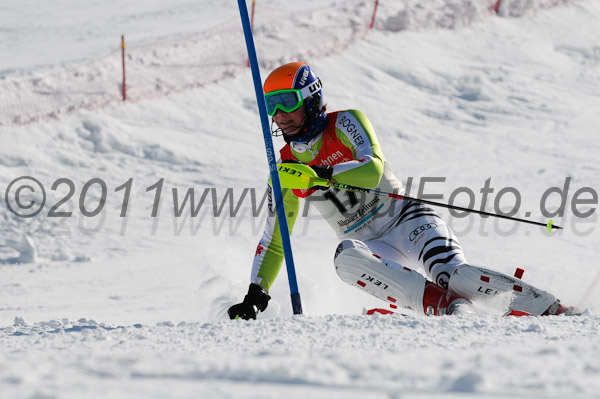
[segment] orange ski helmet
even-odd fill
[[[293,140],[307,140],[321,132],[326,119],[322,84],[316,73],[306,62],[293,62],[281,66],[272,71],[266,79],[263,87],[268,115],[273,116],[279,110],[286,112],[293,112],[305,104],[307,115],[302,127],[303,134],[295,136]]]

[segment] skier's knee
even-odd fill
[[[343,240],[338,247],[334,263],[338,274],[343,281],[394,305],[413,309],[418,313],[424,313],[423,298],[426,280],[421,274],[390,261],[381,258],[373,253],[365,243],[355,240]]]
[[[336,249],[334,257],[334,262],[343,251],[351,248],[355,248],[365,250],[371,252],[368,246],[363,242],[358,240],[351,239],[347,239],[342,241],[341,241],[337,248]]]
[[[431,274],[430,278],[439,286],[445,289],[449,289],[449,282],[451,277],[454,273],[457,268],[461,266],[461,264],[449,263],[441,263],[434,266],[431,270]]]
[[[336,250],[334,257],[334,265],[337,273],[346,283],[352,284],[348,278],[348,274],[344,270],[353,263],[352,259],[356,257],[366,257],[370,255],[372,256],[372,253],[368,246],[359,240],[348,239],[340,242]]]

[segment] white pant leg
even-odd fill
[[[556,300],[554,296],[527,284],[518,279],[487,269],[468,265],[459,242],[448,226],[431,208],[409,201],[403,208],[392,230],[380,239],[385,245],[378,245],[384,250],[386,245],[394,247],[401,255],[403,264],[415,268],[422,267],[428,277],[438,285],[470,300],[480,301],[489,299],[494,307],[502,307],[506,314],[514,311],[537,315],[543,314]],[[367,245],[372,246],[368,240]]]
[[[375,254],[366,243],[356,240],[344,240],[339,245],[336,251],[334,262],[336,271],[342,280],[396,306],[412,309],[418,314],[426,314],[437,315],[450,314],[458,309],[459,305],[468,304],[467,300],[451,293],[426,280],[424,276],[415,271]]]
[[[423,270],[428,277],[439,286],[465,298],[478,301],[490,299],[489,303],[496,307],[500,306],[508,314],[513,311],[537,315],[543,314],[551,305],[559,303],[554,296],[527,284],[518,279],[488,269],[468,265],[459,242],[444,220],[429,207],[415,202],[403,201],[402,208],[386,234],[376,239],[363,241],[370,250],[388,261],[417,270]]]
[[[486,302],[498,309],[505,315],[525,313],[531,315],[543,315],[555,302],[558,308],[559,302],[554,295],[525,283],[521,280],[489,269],[464,264],[457,267],[451,277],[449,283],[449,290],[471,300],[475,300],[485,304]]]
[[[421,274],[393,262],[388,261],[373,253],[366,243],[356,240],[344,240],[338,246],[334,260],[336,271],[342,280],[351,285],[356,286],[385,301],[407,308],[412,309],[418,313],[424,313],[423,302],[423,295],[427,281]]]
[[[440,216],[432,209],[425,205],[409,201],[403,201],[402,209],[387,234],[375,240],[364,241],[368,245],[375,248],[375,252],[381,251],[383,257],[417,270],[423,270],[426,275],[439,286],[447,289],[449,280],[456,267],[467,262],[458,239]]]

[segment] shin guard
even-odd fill
[[[487,269],[464,264],[457,267],[450,278],[447,286],[450,291],[474,301],[494,301],[494,298],[502,297],[502,306],[505,315],[542,315],[557,301],[555,297],[549,293],[529,285],[518,279]],[[496,302],[493,306],[499,306]]]

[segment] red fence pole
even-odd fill
[[[373,12],[370,24],[369,29],[372,29],[374,26],[375,19],[376,15],[376,11],[378,6],[379,0],[375,0],[375,3]]]
[[[492,9],[494,10],[497,15],[499,12],[500,7],[501,5],[501,1],[503,0],[497,0],[496,4],[495,4]]]
[[[123,101],[126,101],[126,79],[125,58],[125,43],[124,36],[123,34],[121,38],[122,58],[122,97]]]
[[[251,26],[252,31],[253,29],[253,25],[255,10],[255,6],[256,0],[252,0],[251,15],[251,20],[250,22]],[[250,62],[248,58],[247,63],[247,67],[250,68]]]

